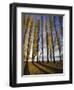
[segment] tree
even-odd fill
[[[53,16],[50,15],[50,22],[49,20],[50,24],[50,32],[51,40],[51,44],[52,48],[50,48],[51,52],[53,53],[53,59],[54,63],[55,61],[54,49],[53,36],[52,31],[53,33]]]
[[[48,17],[47,19],[48,16],[46,16],[46,34],[47,46],[47,62],[49,62],[49,45],[48,47],[49,43],[49,38],[48,29],[49,31],[48,26],[48,19],[47,21]]]
[[[54,16],[54,23],[55,29],[57,40],[58,47],[59,51],[59,57],[61,61],[61,51],[60,40],[60,36],[59,29],[58,16]]]
[[[26,18],[24,22],[25,30],[24,37],[24,42],[23,40],[24,43],[24,47],[23,45],[24,49],[24,60],[27,61],[27,49],[28,41],[29,29],[28,28],[30,20],[30,16],[25,15],[27,16],[24,18]]]
[[[33,16],[29,17],[32,18],[30,20],[29,29],[30,27],[29,35],[28,42],[27,55],[27,60],[29,60],[30,51],[31,51],[32,40],[31,36],[32,36],[33,24]]]
[[[35,22],[34,31],[34,36],[33,47],[32,60],[33,63],[34,61],[34,59],[37,55],[38,57],[38,33],[37,26],[37,22]],[[38,59],[38,58],[37,57],[37,59]]]

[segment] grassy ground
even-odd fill
[[[55,62],[25,62],[24,73],[24,75],[30,75],[43,74],[52,74],[59,73],[63,73],[63,62],[61,61],[57,62],[53,63]]]

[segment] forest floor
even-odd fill
[[[59,73],[63,73],[63,61],[58,61],[54,63],[55,62],[32,62],[28,61],[30,62],[25,63],[24,71],[24,75],[30,75],[43,74],[52,74]]]

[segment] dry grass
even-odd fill
[[[34,63],[30,62],[26,63],[28,64],[27,67],[26,66],[24,70],[27,70],[25,71],[27,72],[24,71],[26,75],[26,73],[29,75],[31,75],[36,74],[34,75],[39,74],[52,74],[59,73],[63,73],[63,62],[61,61],[57,62],[53,63],[55,62],[32,62]],[[28,67],[28,70],[25,69],[27,69]],[[28,72],[29,72],[30,73],[28,73]]]

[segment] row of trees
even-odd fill
[[[42,15],[26,15],[24,14],[23,22],[24,32],[23,44],[24,54],[23,52],[24,60],[26,61],[30,60],[34,62],[35,61],[39,62],[40,61],[44,62],[45,61],[50,62],[48,61],[53,61],[55,62],[59,57],[59,60],[63,60],[63,16],[61,16],[55,15],[57,16],[51,15],[46,15],[48,16]]]

